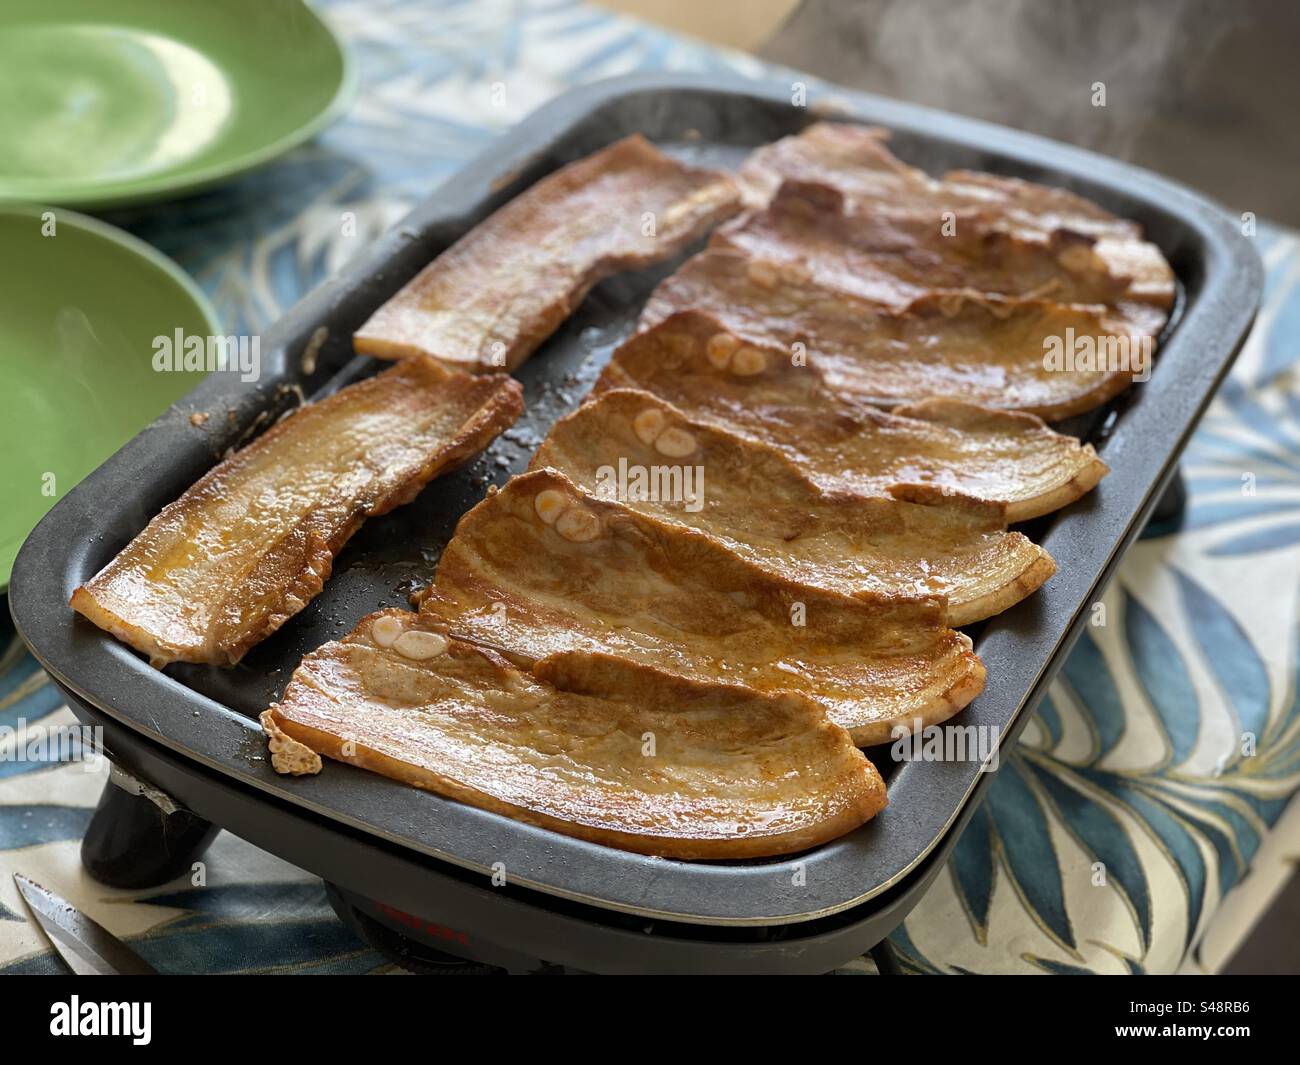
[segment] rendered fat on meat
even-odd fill
[[[516,477],[465,515],[441,557],[433,585],[423,594],[421,612],[450,634],[497,650],[525,669],[559,652],[590,651],[611,655],[657,674],[742,686],[759,692],[792,691],[814,700],[861,745],[886,742],[894,733],[943,721],[969,703],[983,687],[985,673],[966,636],[946,626],[944,603],[938,598],[855,597],[807,586],[752,565],[699,531],[652,519],[619,503],[593,498],[555,470],[540,470]]]
[[[821,488],[833,491],[925,501],[951,493],[1004,505],[1008,522],[1027,520],[1065,506],[1094,488],[1108,470],[1091,446],[1051,430],[1037,416],[995,410],[956,400],[936,399],[901,405],[886,412],[832,388],[814,361],[796,364],[788,351],[745,343],[713,316],[694,311],[677,313],[621,345],[595,385],[595,389],[636,388],[658,395],[689,416],[778,448]]]
[[[504,374],[475,376],[449,370],[427,359],[408,360],[294,412],[213,469],[155,517],[108,565],[72,595],[71,606],[90,620],[149,657],[155,667],[178,661],[229,666],[307,605],[329,578],[334,558],[367,517],[384,513],[410,500],[432,479],[475,455],[522,412],[522,389]]]
[[[467,804],[589,841],[647,854],[676,858],[755,858],[796,852],[826,842],[861,825],[886,805],[884,782],[874,767],[815,703],[792,693],[765,694],[729,685],[695,682],[653,673],[606,655],[577,652],[551,655],[526,673],[492,651],[442,635],[427,617],[391,609],[367,617],[343,640],[327,644],[302,660],[280,701],[264,714],[267,725],[311,750]]]
[[[1152,339],[1131,332],[1104,308],[1070,305],[1043,299],[1008,299],[962,291],[922,294],[900,311],[892,311],[847,292],[817,284],[800,262],[777,263],[714,249],[694,257],[656,288],[642,313],[642,326],[651,327],[676,312],[691,310],[712,315],[731,335],[751,344],[778,349],[786,360],[797,357],[816,364],[834,390],[881,406],[893,406],[934,396],[1059,419],[1098,407],[1147,375],[1151,367]]]
[[[677,254],[739,209],[738,191],[732,179],[721,172],[687,167],[665,155],[640,136],[632,136],[552,173],[515,197],[436,258],[373,314],[353,337],[357,352],[386,359],[421,354],[465,370],[514,370],[572,313],[593,285],[616,272],[640,268]]]
[[[943,597],[951,626],[965,625],[1000,612],[1035,591],[1055,570],[1050,555],[1019,533],[1007,531],[1003,506],[952,497],[929,504],[822,491],[778,450],[694,420],[647,392],[607,390],[555,425],[535,456],[530,468],[554,468],[590,493],[615,499],[649,517],[697,530],[772,575],[851,596]]]

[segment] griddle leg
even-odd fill
[[[191,871],[194,862],[201,857],[220,829],[173,802],[165,795],[114,767],[82,842],[81,857],[84,868],[96,880],[112,887],[136,889],[159,885]]]
[[[1187,491],[1181,465],[1176,470],[1150,517],[1146,527],[1141,534],[1141,538],[1150,538],[1169,535],[1181,527],[1187,504]]]
[[[886,939],[875,945],[869,951],[880,975],[901,975],[902,971],[891,943]]]

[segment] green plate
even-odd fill
[[[0,20],[0,198],[99,208],[171,196],[214,184],[267,161],[309,138],[338,116],[350,98],[353,82],[345,51],[323,21],[301,0],[2,0]]]
[[[155,371],[156,337],[192,337],[218,335],[216,315],[203,293],[174,263],[131,235],[73,212],[25,204],[0,206],[0,592],[7,586],[15,555],[26,536],[49,508],[106,458],[205,377],[202,371]]]

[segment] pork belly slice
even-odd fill
[[[1167,315],[1176,299],[1176,281],[1171,267],[1156,244],[1142,239],[1142,228],[1135,222],[1116,218],[1081,196],[1019,179],[957,169],[946,174],[944,183],[953,191],[996,215],[1004,215],[1008,220],[1004,227],[1029,239],[1039,239],[1052,232],[1068,231],[1093,238],[1092,250],[1098,262],[1115,276],[1129,279],[1125,299],[1160,309]],[[1087,208],[1097,212],[1091,222],[1087,220]]]
[[[1005,505],[1008,522],[1027,520],[1065,506],[1094,488],[1108,470],[1091,446],[1052,431],[1036,416],[994,410],[943,398],[899,406],[888,414],[831,388],[816,364],[793,365],[789,352],[742,343],[715,318],[699,312],[681,312],[621,344],[594,389],[637,388],[659,395],[692,418],[777,447],[823,490],[924,501],[950,493]]]
[[[100,572],[71,596],[72,608],[145,655],[158,668],[175,661],[230,666],[315,598],[330,575],[333,559],[368,516],[382,514],[412,499],[431,479],[474,456],[522,413],[522,388],[505,375],[470,376],[421,358],[408,360],[289,415],[237,453],[220,463],[165,509]]]
[[[778,450],[694,420],[648,392],[609,390],[556,424],[533,458],[531,469],[554,468],[588,492],[616,499],[646,516],[694,529],[769,573],[822,589],[857,596],[942,597],[947,601],[949,625],[964,626],[1005,610],[1036,590],[1056,569],[1048,553],[1018,532],[1007,532],[1004,506],[952,497],[929,504],[822,491]]]
[[[386,359],[421,354],[470,371],[516,368],[570,315],[593,285],[616,272],[637,269],[677,254],[739,208],[738,191],[732,179],[721,172],[688,167],[669,158],[637,134],[548,175],[509,202],[447,249],[375,312],[353,337],[357,352]]]
[[[899,312],[928,293],[969,291],[1020,298],[1048,298],[1061,303],[1107,306],[1126,332],[1155,337],[1167,321],[1168,308],[1134,298],[1131,277],[1095,254],[1093,239],[1060,228],[1033,240],[1000,227],[983,212],[972,213],[950,228],[929,215],[851,209],[841,191],[824,184],[786,181],[767,208],[740,217],[714,231],[709,246],[784,265],[791,263],[818,286],[841,291]]]
[[[938,225],[947,211],[961,229],[963,218],[982,217],[999,229],[1028,241],[1049,242],[1052,234],[1066,230],[1089,240],[1096,256],[1114,276],[1128,278],[1127,299],[1170,311],[1175,297],[1174,273],[1157,247],[1143,239],[1139,224],[1118,217],[1078,194],[1018,179],[962,170],[948,172],[941,181],[901,162],[886,148],[887,131],[847,123],[817,122],[800,133],[754,150],[738,173],[747,200],[754,205],[766,205],[784,180],[826,184],[840,190],[855,210],[865,214],[920,217]]]
[[[799,263],[778,264],[716,249],[696,256],[656,288],[643,310],[642,325],[650,327],[677,311],[694,310],[711,315],[733,335],[748,343],[780,349],[786,362],[796,353],[817,365],[833,389],[885,407],[936,396],[1059,419],[1098,407],[1128,387],[1137,372],[1151,367],[1152,338],[1134,334],[1102,308],[1066,305],[1047,300],[1012,300],[962,291],[921,295],[898,314],[851,294],[814,283]]]
[[[761,694],[741,687],[685,681],[598,654],[571,652],[547,656],[529,675],[492,651],[441,635],[432,621],[397,609],[369,615],[342,641],[328,643],[302,660],[279,703],[266,712],[267,724],[321,755],[349,763],[474,806],[575,837],[645,854],[684,859],[754,858],[797,852],[834,839],[866,822],[886,805],[885,785],[875,768],[816,704],[796,694]]]
[[[451,634],[495,649],[527,669],[559,652],[586,651],[608,654],[657,674],[735,685],[762,692],[793,691],[814,700],[862,746],[888,741],[895,726],[905,730],[941,722],[968,704],[983,689],[985,674],[968,637],[946,626],[941,599],[859,598],[814,588],[754,566],[694,529],[656,520],[619,503],[592,498],[557,471],[541,470],[516,477],[465,515],[441,557],[433,585],[424,594],[420,612]]]
[[[842,122],[817,121],[798,133],[756,148],[741,166],[738,176],[748,203],[766,205],[784,180],[832,184],[854,203],[871,203],[885,210],[938,212],[997,208],[1008,225],[1034,234],[1062,228],[1093,236],[1136,237],[1141,227],[1068,190],[970,171],[951,171],[940,180],[899,160],[887,147],[890,133],[882,128]]]

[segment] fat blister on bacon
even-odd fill
[[[927,504],[822,491],[778,450],[692,419],[650,393],[633,390],[606,390],[555,425],[533,458],[530,469],[555,468],[588,492],[617,500],[649,517],[697,530],[768,573],[825,590],[854,596],[911,597],[939,596],[947,600],[948,624],[961,627],[1003,611],[1036,590],[1056,569],[1048,553],[1019,533],[1007,531],[1004,506],[951,497]]]
[[[353,337],[357,352],[382,358],[424,354],[464,370],[514,370],[572,313],[592,286],[614,273],[639,268],[676,255],[739,209],[739,193],[731,177],[718,171],[690,168],[670,158],[636,134],[550,174],[508,202],[435,259],[372,315]]]
[[[802,355],[816,364],[832,389],[886,407],[936,396],[1058,419],[1093,409],[1114,397],[1151,368],[1151,338],[1130,333],[1101,307],[1072,306],[1041,299],[1008,299],[959,291],[921,295],[898,313],[840,290],[818,285],[800,262],[775,263],[728,251],[711,250],[694,257],[655,288],[642,314],[642,326],[652,326],[677,311],[693,310],[711,315],[731,334],[746,342]]]
[[[691,417],[777,447],[821,488],[870,496],[888,495],[925,502],[947,492],[1005,505],[1008,522],[1023,521],[1063,507],[1094,488],[1108,470],[1091,446],[1051,430],[1037,416],[995,410],[955,400],[933,399],[900,406],[887,413],[831,389],[814,361],[795,362],[788,350],[745,344],[710,314],[680,311],[619,346],[594,388],[638,388],[660,396]]]
[[[434,583],[422,596],[421,612],[453,635],[495,649],[526,669],[561,651],[597,651],[643,667],[649,677],[664,674],[770,692],[793,691],[816,701],[860,746],[888,741],[895,731],[942,722],[968,704],[983,687],[985,674],[968,637],[948,627],[940,598],[859,598],[813,588],[752,565],[696,530],[652,519],[617,502],[593,498],[555,470],[540,470],[517,477],[466,514],[441,556]]]
[[[872,818],[886,803],[884,783],[873,766],[817,705],[793,693],[763,694],[734,686],[686,681],[599,654],[572,652],[548,656],[528,674],[493,652],[443,635],[428,618],[393,609],[366,617],[344,640],[327,644],[302,660],[280,701],[268,710],[269,725],[313,751],[474,806],[575,837],[641,853],[686,859],[763,857],[800,851],[838,837]]]
[[[1050,242],[1052,234],[1066,230],[1090,241],[1097,258],[1114,277],[1127,279],[1126,298],[1169,312],[1175,299],[1175,276],[1157,246],[1143,239],[1141,227],[1068,190],[1044,186],[1019,179],[962,170],[950,171],[940,180],[900,161],[886,148],[887,131],[848,123],[816,122],[800,133],[757,148],[740,168],[739,179],[748,202],[765,206],[785,180],[830,185],[842,192],[851,207],[865,214],[919,217],[937,224],[945,220],[961,228],[964,217],[974,217],[1027,241]]]
[[[244,448],[220,463],[165,509],[102,570],[71,596],[72,608],[145,655],[158,667],[177,661],[230,666],[317,596],[330,574],[334,558],[365,519],[410,501],[430,480],[475,455],[522,413],[522,387],[505,375],[467,375],[422,358],[408,360],[290,414]]]

